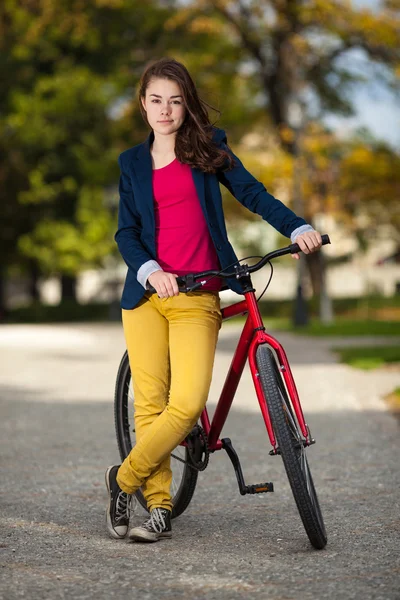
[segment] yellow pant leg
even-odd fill
[[[136,441],[138,443],[149,425],[160,415],[165,408],[168,399],[170,379],[169,356],[168,321],[159,311],[159,307],[150,299],[145,297],[135,309],[122,311],[123,328],[129,357],[132,379]],[[162,498],[161,506],[170,509],[171,505],[170,488],[172,477],[170,466],[170,459],[168,455],[141,486],[143,494],[150,507],[155,493],[158,499]],[[124,479],[125,485],[131,489],[132,483],[129,478],[129,471],[126,471]]]
[[[221,322],[221,315],[218,295],[210,292],[195,293],[164,299],[152,297],[168,320],[169,326],[169,344],[171,379],[171,385],[169,402],[161,414],[147,427],[145,432],[122,465],[118,473],[118,483],[125,492],[132,493],[138,489],[149,476],[187,435],[195,424],[205,405],[210,387],[217,337]],[[150,509],[160,506],[161,495],[155,494]]]

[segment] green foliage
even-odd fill
[[[345,149],[341,167],[340,189],[339,189],[345,211],[352,216],[354,225],[360,235],[375,240],[379,229],[383,225],[388,225],[400,244],[400,204],[398,199],[400,190],[400,155],[383,143],[366,143],[355,141]],[[357,217],[367,215],[367,220],[357,219]]]
[[[205,100],[218,107],[228,85],[234,96],[228,117],[230,124],[241,122],[238,131],[246,126],[246,117],[257,111],[257,107],[250,108],[254,86],[236,73],[237,51],[228,39],[201,27],[180,26],[179,37],[171,24],[179,13],[169,4],[153,1],[143,2],[123,0],[89,0],[83,4],[60,0],[33,0],[27,4],[9,0],[0,6],[0,75],[3,83],[0,92],[0,184],[0,214],[1,222],[0,267],[36,264],[41,273],[74,276],[86,268],[102,266],[103,258],[116,249],[112,238],[116,228],[115,202],[110,202],[109,191],[118,179],[117,157],[120,151],[143,140],[148,131],[140,116],[134,90],[146,61],[165,55],[174,55],[185,62],[193,74]],[[210,116],[215,121],[218,115],[211,110]]]
[[[103,205],[103,190],[99,188],[90,188],[86,186],[80,189],[74,224],[66,220],[44,219],[37,223],[32,232],[19,237],[19,248],[24,255],[40,263],[43,274],[62,273],[72,276],[94,266],[101,266],[103,258],[109,255],[114,249],[112,233],[116,228],[114,220],[110,218],[109,212]]]
[[[293,330],[301,334],[321,337],[332,336],[400,336],[400,321],[386,321],[364,320],[360,321],[356,320],[343,319],[339,319],[331,324],[325,325],[316,321],[307,326]]]
[[[140,116],[134,90],[146,61],[168,55],[183,61],[192,73],[204,100],[223,112],[223,126],[229,130],[231,144],[238,143],[248,130],[272,131],[268,144],[247,150],[242,143],[238,148],[250,170],[278,195],[292,175],[292,161],[275,148],[277,139],[288,149],[294,136],[288,125],[288,100],[297,89],[312,90],[324,110],[350,111],[351,103],[343,92],[346,85],[359,77],[340,59],[352,48],[361,48],[374,61],[389,68],[380,71],[393,74],[398,64],[398,16],[393,3],[380,13],[353,9],[348,2],[324,1],[281,3],[196,0],[190,3],[125,0],[87,0],[83,3],[66,0],[7,0],[0,5],[0,273],[9,266],[25,269],[34,263],[43,274],[55,273],[74,276],[87,267],[101,266],[106,255],[114,250],[115,212],[107,197],[118,177],[117,156],[124,149],[143,140],[148,130]],[[397,188],[398,158],[381,151],[376,165],[371,154],[361,165],[347,155],[349,179],[345,181],[347,203],[343,210],[350,211],[351,203],[367,202],[375,211],[376,199],[393,195]],[[326,173],[331,157],[322,144],[314,155],[320,173]],[[237,203],[228,202],[228,217],[234,225],[245,218]],[[218,114],[210,110],[211,120],[217,121]],[[317,175],[314,187],[321,185]],[[369,177],[372,187],[364,183]]]
[[[335,113],[348,116],[354,113],[353,94],[355,84],[378,80],[390,89],[398,89],[400,66],[400,4],[392,1],[380,3],[379,9],[358,6],[346,0],[320,0],[272,3],[267,0],[190,0],[171,25],[203,29],[210,33],[217,30],[232,43],[228,56],[235,56],[237,78],[252,90],[252,99],[246,103],[259,117],[257,131],[272,130],[275,136],[270,145],[270,155],[274,154],[273,148],[277,141],[292,156],[296,155],[300,164],[297,185],[301,193],[295,192],[289,183],[289,196],[303,197],[305,206],[296,208],[310,222],[317,213],[331,212],[365,246],[382,224],[390,224],[395,235],[400,237],[400,221],[398,204],[399,172],[399,154],[388,147],[378,149],[371,138],[364,142],[368,148],[358,163],[354,161],[357,152],[354,144],[340,140],[322,128],[319,120],[323,114]],[[264,170],[262,179],[275,193],[273,178]],[[243,221],[247,218],[228,202],[232,216]],[[226,94],[222,107],[228,110],[232,95]],[[225,72],[228,61],[224,61],[218,72]],[[290,182],[295,175],[288,173],[286,182]],[[382,210],[384,204],[389,210]]]
[[[16,308],[8,312],[6,323],[49,323],[64,322],[97,321],[106,321],[110,320],[110,308],[109,304],[101,303],[88,303],[83,305],[71,300],[64,300],[56,306],[44,305],[36,302],[27,307]]]
[[[393,363],[400,363],[400,346],[386,346],[366,347],[362,347],[338,348],[333,348],[334,352],[338,353],[341,361],[354,367],[366,370],[368,370],[383,366],[383,365]]]

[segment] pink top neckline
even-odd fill
[[[176,156],[174,160],[163,167],[156,169],[152,169],[155,171],[160,171],[169,167],[175,163],[176,160],[177,162],[177,160]]]

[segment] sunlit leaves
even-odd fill
[[[103,205],[103,194],[102,190],[86,186],[80,191],[76,215],[74,223],[60,219],[44,218],[37,224],[31,233],[21,236],[19,240],[19,248],[24,255],[37,261],[45,274],[52,274],[61,272],[72,276],[95,265],[101,266],[102,260],[113,251],[114,245],[111,233],[115,227],[115,221],[110,219],[110,215]]]

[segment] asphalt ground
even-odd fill
[[[1,455],[0,512],[0,599],[105,599],[112,598],[225,599],[251,598],[274,600],[311,599],[400,600],[400,535],[399,496],[400,440],[398,423],[387,411],[381,397],[399,384],[399,371],[381,369],[367,374],[338,364],[328,349],[331,341],[280,335],[291,361],[306,417],[317,443],[309,450],[309,459],[328,533],[328,546],[320,552],[312,548],[306,537],[279,457],[270,457],[268,442],[248,373],[245,373],[222,436],[231,437],[242,463],[247,484],[273,480],[275,493],[240,497],[231,463],[223,451],[212,456],[207,470],[201,474],[192,503],[183,515],[173,522],[173,538],[147,546],[108,538],[105,528],[104,515],[107,498],[103,475],[106,467],[119,461],[113,422],[113,388],[118,364],[125,345],[119,324],[100,325],[5,326],[0,329],[0,449]],[[237,339],[238,329],[228,325],[221,331],[210,398],[210,414]],[[140,523],[144,513],[138,510],[131,522]]]

